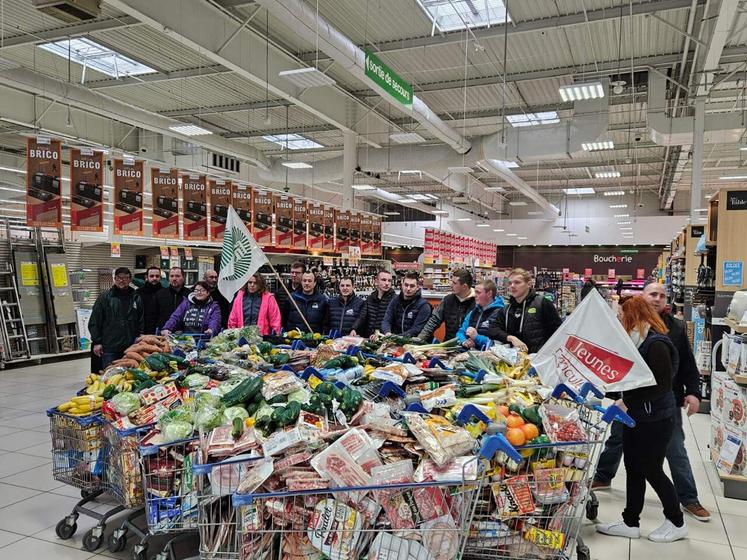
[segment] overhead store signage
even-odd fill
[[[347,253],[350,243],[350,231],[351,215],[350,211],[339,211],[338,209],[336,219],[335,221],[337,230],[336,233],[336,251],[342,253]]]
[[[258,190],[254,189],[253,194],[254,230],[254,236],[259,245],[264,247],[273,245],[273,223],[274,205],[273,196],[266,191]]]
[[[232,201],[232,182],[223,180],[209,180],[210,207],[210,221],[211,239],[214,241],[222,241],[228,215],[228,209]]]
[[[184,211],[184,239],[193,241],[204,240],[208,240],[207,197],[207,181],[205,175],[182,175],[182,182],[183,203]]]
[[[294,199],[290,197],[275,195],[275,246],[286,248],[293,247],[293,229],[294,225],[293,216]]]
[[[492,243],[478,240],[426,227],[424,241],[424,254],[435,259],[441,258],[463,263],[473,263],[479,267],[478,260],[483,266],[492,267],[496,260],[496,245]]]
[[[143,161],[115,159],[113,163],[114,203],[114,235],[121,234],[143,236],[143,184],[144,166]]]
[[[350,246],[360,248],[361,230],[361,215],[356,212],[351,213],[350,222]]]
[[[158,238],[178,238],[180,226],[178,170],[166,168],[151,168],[152,216],[152,236]]]
[[[70,177],[71,199],[70,214],[72,231],[103,232],[103,179],[104,167],[103,152],[93,150],[89,148],[70,148]]]
[[[372,238],[372,216],[365,214],[361,216],[360,235],[360,244],[363,256],[366,256],[372,254],[372,246],[371,242]]]
[[[747,191],[727,191],[726,196],[727,196],[726,205],[726,210],[747,210]]]
[[[335,224],[336,216],[340,211],[328,206],[324,206],[323,224],[324,228],[323,239],[323,251],[335,252]]]
[[[308,217],[307,208],[307,202],[299,199],[295,199],[294,206],[293,247],[296,249],[307,249],[309,246],[307,232]]]
[[[29,137],[27,141],[26,176],[27,189],[26,196],[26,207],[27,225],[34,227],[61,227],[62,223],[61,178],[61,145],[60,141],[40,137],[36,138]]]
[[[311,250],[322,250],[324,247],[324,218],[325,206],[318,204],[309,204],[307,212],[309,225],[308,232],[308,245]]]
[[[372,52],[365,51],[365,75],[372,80],[389,94],[402,104],[409,108],[413,105],[413,89],[411,85],[399,76]]]
[[[232,190],[232,204],[235,210],[242,221],[251,232],[252,226],[252,188],[243,184],[234,183]]]

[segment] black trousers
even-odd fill
[[[682,526],[684,521],[675,487],[663,470],[663,464],[667,448],[674,429],[674,417],[652,422],[639,422],[634,429],[625,427],[623,439],[624,462],[626,470],[626,505],[623,515],[624,522],[630,527],[638,527],[643,507],[647,481],[652,487],[662,503],[664,516],[677,526]]]

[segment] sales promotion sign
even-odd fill
[[[347,252],[350,245],[350,235],[351,213],[350,211],[337,211],[337,217],[336,224],[337,228],[336,237],[336,251],[341,252]]]
[[[222,241],[224,236],[224,232],[228,215],[228,210],[232,200],[232,185],[230,181],[220,180],[209,180],[210,199],[211,239],[215,241]]]
[[[178,173],[177,169],[159,168],[153,167],[151,171],[152,215],[152,236],[158,238],[179,238],[179,196]]]
[[[273,221],[274,205],[273,196],[266,191],[254,190],[253,213],[254,211],[254,237],[260,246],[271,246],[273,242]]]
[[[198,175],[186,174],[182,176],[182,185],[184,216],[184,239],[195,241],[208,239],[207,182],[205,175]]]
[[[71,230],[76,231],[84,231],[99,232],[103,231],[103,152],[95,151],[90,148],[71,148],[70,153],[71,219]]]
[[[307,228],[307,205],[306,201],[295,199],[293,215],[294,215],[293,240],[293,247],[297,249],[308,249]]]
[[[351,213],[350,222],[350,246],[360,249],[361,235],[361,214],[353,212],[355,213]]]
[[[113,163],[114,201],[114,234],[136,235],[143,236],[143,184],[144,166],[143,161],[138,161],[131,159],[115,159]]]
[[[336,214],[340,213],[332,207],[324,206],[324,217],[323,251],[335,252],[335,232],[334,230]]]
[[[252,224],[252,189],[247,185],[239,183],[234,183],[232,190],[232,204],[241,221],[251,230]]]
[[[564,322],[531,361],[543,383],[551,387],[563,383],[576,390],[587,381],[605,391],[624,391],[655,384],[654,376],[621,324],[599,293],[594,289]]]
[[[372,216],[365,214],[361,216],[361,250],[363,255],[367,255],[372,254],[372,247],[371,243],[372,235]]]
[[[309,203],[308,208],[308,219],[309,223],[308,240],[308,245],[310,249],[320,250],[324,248],[324,217],[325,209],[323,205]]]
[[[61,194],[61,141],[41,137],[35,138],[27,138],[26,193],[26,220],[28,226],[37,227],[60,227],[62,222],[61,211],[62,207]]]
[[[294,199],[286,196],[275,196],[275,221],[276,225],[275,238],[275,246],[288,248],[293,246],[293,229],[294,225],[293,216]]]

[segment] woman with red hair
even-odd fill
[[[616,403],[637,422],[634,428],[625,427],[623,437],[624,462],[626,470],[626,505],[620,522],[596,525],[596,531],[604,534],[640,539],[640,515],[643,508],[647,481],[652,486],[662,503],[665,519],[664,523],[647,537],[653,542],[672,542],[685,538],[688,533],[683,517],[675,487],[663,470],[663,464],[667,447],[674,430],[674,414],[679,412],[676,408],[672,385],[673,374],[677,371],[678,353],[666,335],[667,329],[656,310],[642,297],[636,295],[621,304],[620,321],[654,375],[656,384],[624,392]]]

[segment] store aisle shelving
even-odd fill
[[[47,409],[66,400],[78,389],[88,367],[88,359],[9,370],[0,372],[0,557],[4,560],[27,560],[31,558],[46,558],[64,560],[84,560],[94,558],[131,558],[130,548],[119,554],[112,555],[102,548],[96,555],[81,549],[82,536],[95,522],[81,516],[75,537],[63,542],[55,536],[54,525],[71,510],[79,495],[75,489],[58,483],[52,479]],[[747,502],[725,498],[715,468],[709,459],[709,415],[696,415],[685,422],[687,445],[702,503],[714,514],[711,522],[703,523],[687,517],[690,539],[672,544],[654,544],[643,538],[637,541],[596,535],[591,522],[584,522],[582,532],[594,560],[637,560],[641,558],[655,558],[659,560],[683,560],[707,558],[711,560],[747,560]],[[624,505],[624,470],[622,468],[611,489],[599,492],[600,506],[599,517],[604,521],[618,519]],[[661,523],[661,510],[650,487],[642,520],[642,534],[647,534]],[[115,518],[107,527],[107,533],[117,525]]]

